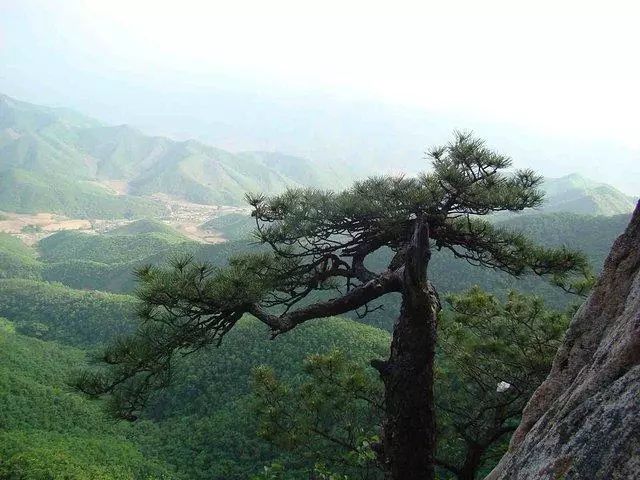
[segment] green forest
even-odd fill
[[[29,247],[8,233],[0,237],[1,278],[0,282],[1,368],[0,478],[15,479],[170,479],[306,478],[311,472],[333,478],[380,478],[365,447],[376,436],[379,414],[372,413],[353,396],[362,390],[379,399],[380,389],[367,362],[385,354],[398,304],[394,299],[365,318],[338,318],[308,325],[273,340],[258,322],[247,317],[229,334],[219,348],[209,348],[180,359],[171,387],[155,393],[142,418],[135,422],[113,421],[104,402],[90,399],[71,388],[69,382],[82,366],[94,364],[96,351],[115,338],[132,332],[137,324],[134,269],[146,264],[162,264],[186,252],[221,266],[236,253],[261,249],[247,240],[251,220],[234,219],[222,226],[230,241],[215,245],[197,244],[158,222],[135,222],[127,228],[97,235],[68,232],[56,233]],[[572,245],[584,251],[596,270],[600,267],[610,245],[626,224],[629,216],[596,217],[565,213],[510,218],[497,221],[548,242]],[[516,280],[491,270],[474,268],[465,262],[445,255],[435,258],[430,269],[443,295],[465,292],[475,284],[499,296],[492,302],[519,301],[506,295],[512,290],[532,292],[560,315],[578,300],[534,278]],[[322,400],[323,422],[330,431],[347,417],[357,423],[351,432],[334,432],[354,441],[352,452],[307,429],[311,413],[298,409],[293,431],[286,435],[273,426],[285,412],[269,407],[274,392],[265,393],[270,385],[297,404],[306,404],[310,397]],[[443,363],[440,389],[461,405],[471,400],[453,386],[464,376]],[[443,423],[447,459],[459,462],[464,447],[456,443],[455,419]],[[314,370],[329,362],[348,389],[339,392]],[[491,447],[477,472],[486,472],[506,446],[507,436]],[[462,321],[447,336],[468,335]],[[382,264],[387,256],[382,252],[373,261]],[[555,330],[566,324],[566,319],[553,324]],[[483,348],[468,339],[471,349]],[[509,421],[517,425],[517,412]]]
[[[387,448],[392,394],[388,377],[414,367],[390,368],[399,329],[416,297],[427,303],[432,331],[409,334],[432,339],[417,350],[430,352],[431,404],[433,479],[475,480],[489,473],[506,450],[528,399],[547,376],[570,319],[600,271],[612,244],[628,224],[635,201],[614,188],[576,175],[544,180],[533,171],[511,169],[511,161],[468,133],[455,132],[453,142],[430,152],[431,169],[419,176],[379,176],[357,181],[297,157],[260,151],[232,153],[200,143],[146,135],[128,126],[109,126],[67,110],[37,106],[0,96],[0,211],[0,246],[0,480],[383,480],[397,466]],[[114,184],[127,184],[122,192],[109,189]],[[52,214],[47,224],[37,213]]]
[[[638,137],[640,2],[419,0],[377,1],[208,0],[0,0],[0,480],[640,480],[640,141]]]

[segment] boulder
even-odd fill
[[[640,479],[640,202],[626,230],[614,243],[601,275],[591,294],[574,316],[547,379],[536,391],[525,408],[520,426],[514,434],[508,452],[485,480],[561,480],[584,479],[621,480]]]

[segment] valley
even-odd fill
[[[33,245],[44,238],[56,232],[69,230],[92,234],[103,233],[133,223],[134,219],[71,218],[64,215],[52,213],[24,213],[4,212],[0,211],[0,232],[8,233],[16,236],[28,245]],[[201,243],[219,243],[227,240],[221,233],[209,228],[203,227],[205,223],[217,218],[232,214],[237,215],[249,215],[249,209],[244,207],[232,206],[202,205],[175,198],[162,194],[155,194],[151,198],[167,212],[158,219],[190,239]]]
[[[640,146],[638,128],[640,69],[638,61],[640,2],[619,2],[265,1],[0,0],[0,480],[640,480]]]
[[[386,356],[402,299],[395,291],[363,313],[357,310],[303,326],[271,341],[269,329],[249,314],[240,315],[219,348],[199,348],[172,357],[176,368],[169,386],[154,393],[135,422],[114,421],[113,397],[95,401],[68,386],[119,341],[144,326],[139,296],[145,276],[157,274],[161,283],[170,277],[167,269],[196,262],[200,274],[177,279],[175,286],[193,285],[194,278],[212,277],[212,285],[197,285],[195,292],[218,289],[233,300],[235,288],[248,288],[239,301],[254,294],[248,278],[256,271],[251,266],[238,277],[225,277],[255,261],[259,271],[269,247],[254,240],[255,221],[243,195],[261,192],[271,198],[286,191],[274,211],[296,212],[302,216],[282,231],[308,228],[308,211],[321,223],[332,216],[337,191],[353,179],[304,159],[271,152],[228,152],[196,142],[148,136],[128,126],[106,126],[89,118],[0,96],[0,451],[0,478],[95,480],[298,480],[302,478],[347,478],[322,476],[326,468],[356,479],[375,480],[382,478],[368,446],[378,431],[368,407],[334,404],[324,389],[336,386],[308,383],[315,364],[345,358],[359,375],[348,379],[348,388],[375,381],[369,360]],[[506,212],[491,216],[488,228],[518,244],[526,237],[563,256],[568,246],[579,250],[595,273],[599,272],[611,245],[627,224],[636,201],[613,187],[575,174],[541,183],[546,202],[518,213]],[[479,267],[451,251],[435,249],[427,271],[444,304],[454,295],[480,298],[494,306],[506,300],[510,308],[545,312],[555,342],[582,297],[570,293],[536,275],[515,276],[490,266]],[[325,405],[317,414],[336,434],[348,423],[348,435],[363,451],[355,458],[324,439],[311,436],[302,454],[296,442],[277,443],[269,422],[258,415],[257,378],[285,396],[298,391],[301,412],[310,405]],[[435,359],[448,374],[438,376],[438,389],[474,409],[476,398],[457,390],[464,372],[438,354]],[[403,179],[377,179],[354,189],[367,200],[356,208],[381,208],[384,219],[388,204],[416,184],[389,196],[385,204],[369,193],[386,181],[394,185]],[[301,303],[330,302],[350,285],[342,278],[331,284],[318,284]],[[392,261],[394,251],[385,245],[368,256],[366,266],[373,275],[386,270]],[[509,435],[503,435],[482,459],[477,471],[487,473],[507,446]],[[447,432],[445,454],[458,463],[464,450],[458,433]],[[462,342],[459,360],[478,353]],[[454,428],[450,414],[443,414],[448,429]],[[310,197],[322,207],[303,207]],[[287,248],[300,243],[286,238]],[[509,429],[520,410],[509,417]],[[76,174],[64,174],[71,164]],[[498,352],[495,344],[483,352]],[[455,478],[441,469],[442,478]],[[278,382],[266,373],[277,372]]]

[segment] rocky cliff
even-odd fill
[[[523,419],[512,439],[509,451],[485,480],[560,480],[583,479],[595,480],[640,479],[640,202],[626,230],[615,242],[605,264],[603,272],[590,296],[574,317],[548,377],[533,395],[523,413]]]

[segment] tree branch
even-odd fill
[[[333,316],[349,312],[361,307],[385,294],[393,292],[401,292],[403,283],[403,268],[397,270],[384,272],[372,280],[354,288],[343,296],[323,302],[319,302],[282,315],[275,315],[270,313],[257,303],[248,306],[247,311],[271,328],[274,336],[288,331],[308,320]]]

